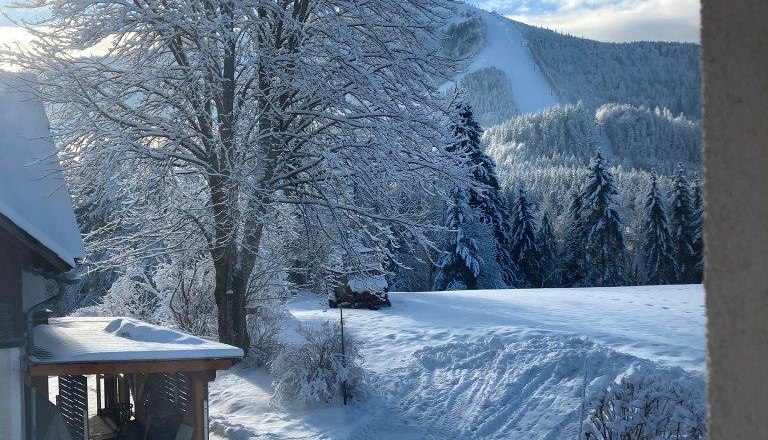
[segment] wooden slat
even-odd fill
[[[32,377],[43,376],[84,375],[101,374],[130,374],[153,373],[192,372],[201,372],[214,370],[227,370],[234,364],[234,359],[204,359],[199,360],[150,361],[142,362],[127,362],[123,363],[115,362],[44,364],[32,364],[28,366],[28,375]]]

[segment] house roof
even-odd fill
[[[75,260],[84,257],[84,248],[80,232],[77,225],[70,198],[51,138],[47,117],[42,103],[25,90],[24,84],[19,78],[0,72],[0,158],[0,215],[8,221],[24,232],[70,267],[75,267]]]
[[[159,361],[174,361],[212,359],[238,359],[243,357],[243,351],[239,348],[193,336],[183,332],[146,323],[135,319],[122,317],[67,317],[50,319],[48,324],[34,326],[34,348],[29,356],[31,362],[38,365],[80,363],[121,363]]]

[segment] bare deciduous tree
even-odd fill
[[[246,349],[249,345],[245,316],[248,286],[269,221],[294,206],[308,206],[323,212],[328,224],[316,225],[349,243],[362,237],[383,249],[399,235],[425,245],[425,209],[417,198],[405,206],[392,194],[401,186],[420,186],[420,191],[442,195],[446,178],[463,179],[466,161],[445,151],[445,101],[433,86],[449,64],[440,54],[434,29],[449,5],[443,0],[30,0],[24,7],[49,11],[48,17],[25,26],[37,39],[28,47],[2,51],[1,60],[33,73],[36,92],[52,106],[52,124],[78,199],[97,205],[111,200],[109,221],[88,237],[90,249],[109,256],[103,264],[124,264],[128,260],[203,249],[210,254],[214,267],[219,339]]]

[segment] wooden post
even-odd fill
[[[48,399],[49,397],[49,391],[48,376],[40,376],[38,377],[33,377],[29,379],[31,386],[37,390],[41,397]]]
[[[95,374],[96,382],[96,397],[97,407],[96,405],[97,414],[101,414],[100,413],[103,408],[102,403],[102,379],[103,375],[99,374]]]
[[[209,374],[190,374],[191,388],[191,400],[190,404],[192,412],[192,420],[194,432],[193,440],[208,440],[208,386]]]
[[[346,356],[345,351],[344,330],[343,307],[339,307],[340,315],[340,326],[341,340],[342,362],[342,367],[346,369]],[[346,378],[342,383],[342,389],[343,405],[346,406],[347,404],[347,383]]]

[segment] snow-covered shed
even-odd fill
[[[208,439],[207,388],[217,371],[227,369],[244,356],[241,349],[129,318],[101,318],[68,317],[50,319],[34,327],[34,345],[28,358],[27,374],[40,390],[50,393],[47,386],[49,377],[57,377],[57,415],[61,422],[49,420],[38,427],[38,433],[57,432],[57,425],[65,425],[72,439],[138,438],[157,439],[173,438]]]

